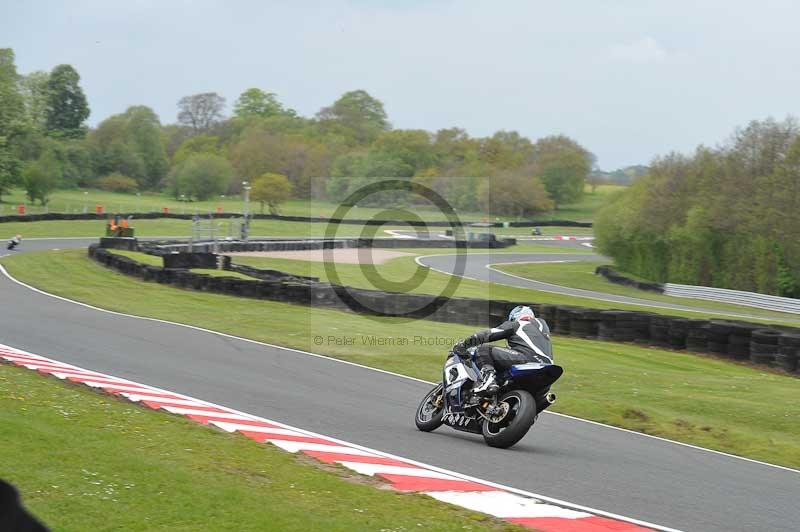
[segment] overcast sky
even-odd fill
[[[474,136],[487,136],[497,130],[516,130],[533,139],[558,132],[572,136],[597,155],[603,169],[648,162],[653,156],[674,150],[690,151],[698,144],[716,145],[748,120],[800,114],[800,3],[795,0],[523,0],[517,1],[339,0],[280,2],[264,0],[103,0],[83,1],[3,0],[0,10],[0,47],[13,47],[20,73],[49,69],[64,62],[78,69],[92,110],[91,125],[134,104],[151,106],[166,124],[176,121],[176,100],[185,95],[214,90],[228,99],[228,113],[239,93],[251,86],[277,93],[282,102],[308,117],[348,90],[364,89],[384,102],[393,127],[433,129],[461,126]]]

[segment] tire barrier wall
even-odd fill
[[[355,238],[334,240],[314,239],[293,240],[283,239],[246,241],[188,242],[166,241],[143,241],[138,244],[140,250],[155,255],[189,251],[209,253],[249,252],[290,251],[353,248],[378,248],[382,249],[405,248],[459,248],[492,249],[505,248],[516,244],[516,239],[456,241],[451,240],[421,239],[364,239]],[[104,246],[102,241],[100,247],[112,247],[110,239],[102,239],[109,244]]]
[[[450,221],[391,220],[361,219],[333,219],[322,217],[312,217],[262,214],[250,214],[248,218],[255,219],[276,220],[297,222],[316,223],[326,223],[364,225],[392,225],[422,227],[451,227]],[[0,223],[11,222],[26,222],[64,220],[107,220],[110,214],[80,213],[71,214],[65,213],[47,213],[43,214],[15,215],[0,216]],[[468,226],[474,223],[478,224],[482,227],[505,227],[507,222],[508,227],[562,226],[564,227],[592,227],[592,222],[582,222],[566,220],[548,220],[544,221],[498,222],[477,222],[463,221],[456,225]],[[152,212],[144,213],[114,213],[126,216],[131,216],[135,219],[155,219],[162,218],[190,220],[195,216],[206,217],[207,213],[189,214],[183,214]],[[242,213],[215,213],[213,217],[218,219],[241,218]]]
[[[723,320],[690,319],[643,312],[612,310],[598,310],[581,307],[528,303],[550,326],[554,334],[588,339],[632,343],[676,350],[711,353],[721,357],[763,365],[797,374],[800,349],[800,329]],[[370,302],[364,314],[382,316],[401,316],[481,327],[491,327],[505,320],[509,311],[520,303],[510,301],[439,297],[421,294],[396,293],[340,287],[308,278],[253,280],[213,276],[191,272],[186,269],[171,269],[145,265],[127,257],[112,253],[95,244],[87,250],[91,258],[122,273],[168,285],[235,296],[269,300],[346,311],[351,311],[342,298],[342,293],[357,294],[360,299]],[[430,303],[436,304],[433,314],[415,312]]]
[[[598,266],[595,271],[595,274],[601,275],[608,280],[613,283],[638,289],[659,293],[664,293],[664,286],[658,283],[652,283],[636,281],[620,274],[614,270],[609,266],[603,265],[605,266]]]

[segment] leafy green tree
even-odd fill
[[[169,164],[164,147],[161,141],[160,130],[161,125],[158,117],[153,110],[145,106],[135,106],[127,109],[124,115],[127,120],[126,133],[135,150],[141,158],[144,166],[144,177],[139,183],[144,188],[155,188],[166,175],[169,168]]]
[[[276,94],[256,88],[249,88],[241,94],[235,103],[234,108],[234,115],[238,118],[244,119],[256,117],[265,118],[273,116],[284,115],[294,116],[296,112],[290,109],[285,109],[278,99]]]
[[[91,150],[95,173],[100,176],[119,173],[136,179],[141,189],[152,189],[157,187],[168,172],[169,164],[161,138],[160,124],[157,116],[150,108],[143,106],[132,106],[125,113],[111,116],[99,124],[97,128],[90,133],[88,141]]]
[[[436,165],[437,161],[430,134],[422,130],[395,130],[382,133],[370,147],[370,156],[379,160],[389,160],[396,161],[403,165],[403,170],[385,175],[401,175],[406,176],[415,174]],[[378,175],[369,170],[366,175]]]
[[[233,173],[233,169],[230,163],[224,158],[216,155],[206,154],[194,154],[189,157],[181,164],[173,168],[169,176],[168,186],[169,190],[176,199],[182,195],[199,200],[205,200],[209,198],[226,192],[230,184]]]
[[[506,215],[510,214],[522,218],[549,211],[553,209],[553,202],[550,198],[542,183],[538,178],[531,176],[526,176],[516,173],[511,173],[501,177],[484,179],[479,187],[478,194],[480,207],[483,211],[493,215],[501,214]]]
[[[583,194],[585,181],[592,167],[594,156],[574,140],[562,135],[556,135],[541,139],[532,146],[532,160],[536,174],[540,177],[546,189],[555,203],[556,208],[560,205],[574,202],[580,199]]]
[[[14,149],[13,141],[19,136],[24,127],[24,103],[19,91],[19,77],[15,66],[13,49],[5,48],[0,48],[0,196],[19,180],[22,163],[18,155],[18,150]]]
[[[62,171],[57,157],[53,150],[47,149],[38,160],[30,162],[25,166],[22,175],[22,181],[28,198],[32,203],[38,199],[42,205],[46,205],[52,192],[58,185],[61,179]]]
[[[215,124],[222,120],[226,101],[225,98],[214,92],[186,96],[180,99],[178,103],[179,110],[178,119],[178,123],[188,128],[195,134],[206,132]]]
[[[80,77],[78,73],[71,65],[57,65],[50,74],[47,84],[46,128],[51,135],[69,138],[76,138],[83,137],[86,132],[85,121],[89,117],[90,111],[86,97],[80,85]]]
[[[45,132],[47,125],[47,112],[49,99],[48,90],[50,74],[43,71],[36,71],[29,74],[22,76],[20,84],[28,121],[34,130],[38,132]]]
[[[266,173],[256,178],[253,182],[250,197],[255,201],[259,201],[262,215],[264,211],[264,203],[268,205],[270,214],[279,214],[279,205],[291,197],[291,185],[287,177],[283,175],[272,173]]]
[[[12,153],[7,144],[6,137],[0,135],[0,201],[2,201],[2,195],[9,192],[12,187],[18,183],[21,174],[22,164],[20,160]]]
[[[375,140],[381,133],[390,129],[390,125],[382,102],[376,99],[363,90],[349,91],[341,96],[332,106],[321,109],[317,115],[318,120],[325,126],[328,131],[338,132],[352,140],[357,144],[365,145]]]
[[[207,154],[220,155],[219,145],[220,141],[219,137],[201,134],[187,139],[180,146],[175,153],[172,160],[174,165],[178,165],[185,161],[190,155],[203,153]]]

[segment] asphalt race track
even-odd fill
[[[800,473],[693,448],[552,414],[543,415],[528,436],[508,451],[487,448],[480,437],[459,433],[443,427],[431,434],[419,433],[413,425],[414,410],[429,384],[305,354],[164,323],[111,314],[42,295],[0,275],[0,342],[54,359],[160,387],[384,451],[528,491],[686,531],[796,530],[800,519]],[[26,241],[24,250],[87,245],[88,240]]]

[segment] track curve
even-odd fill
[[[0,296],[7,304],[0,306],[0,342],[77,365],[179,392],[360,444],[485,479],[674,528],[696,531],[793,530],[800,517],[795,495],[800,491],[800,472],[736,458],[554,414],[543,415],[535,428],[514,449],[503,451],[486,447],[479,438],[442,428],[430,435],[415,430],[412,417],[419,400],[431,385],[419,381],[318,356],[154,320],[147,320],[93,309],[37,292],[0,274]]]

